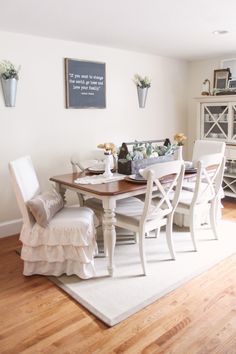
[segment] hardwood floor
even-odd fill
[[[190,281],[180,288],[172,292],[121,323],[111,328],[107,327],[45,277],[40,276],[24,277],[22,273],[22,262],[15,251],[20,244],[17,236],[0,239],[0,255],[1,259],[0,288],[0,353],[60,353],[79,353],[83,354],[96,353],[108,354],[113,353],[128,353],[132,354],[143,353],[203,354],[207,353],[218,354],[236,354],[236,254],[227,259],[208,271]],[[224,218],[236,220],[236,200],[228,199],[224,202]]]

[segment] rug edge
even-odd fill
[[[219,259],[218,261],[209,263],[196,271],[190,275],[189,275],[184,278],[179,282],[175,283],[163,290],[159,293],[147,299],[141,304],[137,305],[133,308],[124,312],[116,317],[110,318],[105,315],[98,310],[91,304],[75,293],[57,278],[52,276],[48,276],[48,278],[74,299],[86,309],[103,322],[110,327],[112,327],[150,305],[154,302],[166,295],[170,294],[173,291],[177,289],[181,286],[185,284],[189,281],[192,280],[198,276],[216,266],[223,261],[231,256],[236,253],[235,251],[231,252],[226,258]]]
[[[100,312],[101,311],[96,310],[96,308],[88,302],[78,295],[76,294],[69,288],[57,278],[53,276],[48,276],[48,280],[49,279],[58,286],[66,293],[68,294],[74,299],[88,311],[98,318],[103,322],[110,327],[111,327],[114,325],[112,320],[111,320]]]

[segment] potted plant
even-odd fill
[[[139,102],[139,106],[140,108],[144,108],[145,106],[147,95],[148,89],[151,85],[151,81],[147,76],[143,77],[142,77],[138,74],[137,73],[134,77],[134,82],[137,88],[138,98]]]
[[[10,107],[14,107],[15,105],[16,96],[18,79],[19,79],[18,72],[19,74],[20,66],[17,70],[15,67],[11,62],[7,60],[4,60],[0,62],[0,74],[2,87],[4,96],[5,104],[6,106]]]

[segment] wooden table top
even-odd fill
[[[145,192],[146,188],[146,183],[137,183],[130,181],[126,179],[107,183],[99,184],[80,184],[73,182],[78,178],[88,174],[83,172],[81,173],[73,173],[56,176],[50,178],[50,181],[56,182],[76,189],[76,188],[87,192],[96,194],[102,196],[113,196],[126,193],[132,192],[139,191],[139,190]],[[190,174],[185,175],[185,178],[190,178],[196,176],[196,173],[189,175]],[[167,179],[165,182],[167,183],[171,181],[171,179]]]
[[[103,184],[80,184],[73,182],[79,177],[85,176],[83,173],[71,173],[69,174],[61,175],[49,178],[51,179],[49,180],[61,184],[75,188],[92,193],[102,196],[112,196],[130,192],[141,190],[145,191],[146,187],[146,183],[135,183],[124,180],[116,181]]]

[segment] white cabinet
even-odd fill
[[[227,145],[226,150],[226,166],[224,175],[223,180],[223,187],[225,194],[225,195],[236,198],[236,146],[231,145]]]
[[[229,95],[227,96],[205,96],[197,99],[198,103],[198,137],[201,139],[221,141],[226,141],[226,167],[223,182],[223,188],[226,196],[236,197],[236,95]]]
[[[236,143],[236,102],[234,105],[231,101],[230,103],[201,103],[201,137],[204,139],[212,139],[223,140],[232,143]]]

